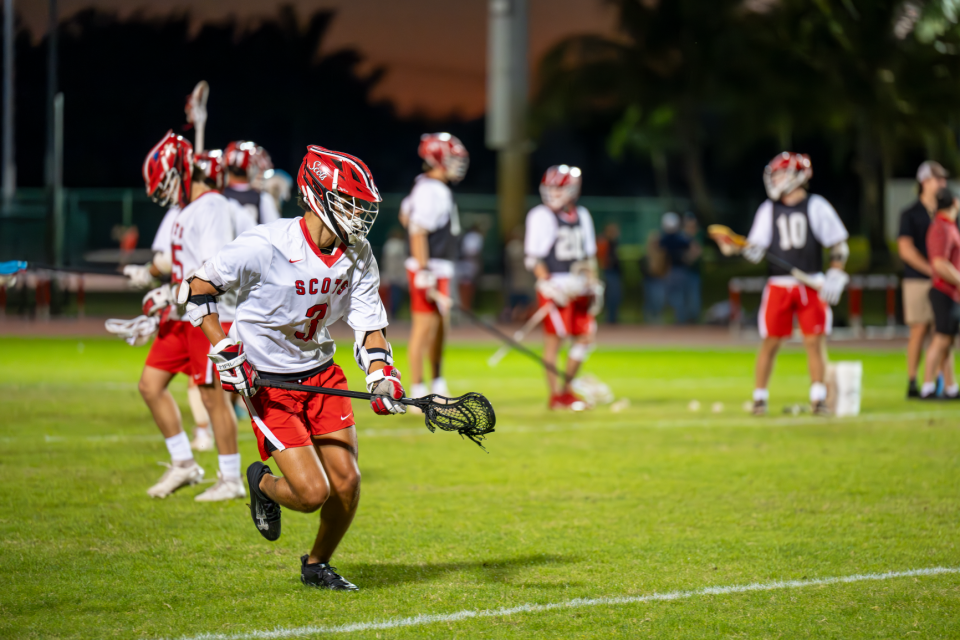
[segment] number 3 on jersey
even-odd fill
[[[784,214],[779,215],[776,222],[778,230],[780,248],[785,251],[793,249],[801,249],[806,245],[807,237],[807,218],[803,213],[795,212],[788,215]]]
[[[325,303],[312,306],[307,311],[306,317],[311,319],[309,326],[308,332],[305,334],[299,331],[294,334],[297,339],[307,342],[314,338],[319,322],[325,317],[327,311],[328,305]]]

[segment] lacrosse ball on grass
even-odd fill
[[[753,403],[750,401],[745,401],[742,405],[742,410],[749,413],[753,411],[753,407],[754,407]]]
[[[612,412],[620,412],[626,409],[630,406],[630,402],[629,398],[621,398],[612,403],[610,408]]]
[[[719,413],[723,412],[724,408],[724,406],[722,402],[714,402],[711,407],[711,411],[714,413]]]
[[[699,411],[701,406],[699,401],[697,400],[691,400],[689,404],[688,405],[688,410],[692,411],[694,412]]]

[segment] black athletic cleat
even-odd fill
[[[833,415],[832,414],[827,405],[826,401],[819,401],[811,403],[811,413],[815,416],[829,417]]]
[[[920,398],[920,392],[916,382],[916,380],[910,380],[908,384],[907,399]]]
[[[301,572],[301,581],[304,585],[308,586],[337,591],[358,591],[359,588],[338,574],[335,568],[326,563],[321,563],[307,564],[308,555],[303,555],[301,558],[302,567]]]
[[[767,415],[768,411],[768,404],[766,400],[755,400],[753,404],[752,414],[755,416],[763,416]]]
[[[250,492],[250,503],[251,515],[254,523],[261,535],[268,540],[273,541],[277,540],[281,534],[281,512],[280,505],[266,496],[258,487],[263,474],[272,473],[270,468],[258,460],[249,466],[246,473]]]

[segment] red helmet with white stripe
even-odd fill
[[[150,151],[145,159],[142,169],[146,192],[154,201],[163,206],[175,205],[184,206],[190,201],[190,195],[193,161],[193,145],[180,135],[174,135],[171,129]]]
[[[469,155],[466,149],[459,139],[452,135],[445,133],[423,134],[418,150],[420,157],[432,168],[439,167],[443,168],[449,181],[455,184],[460,182],[466,174],[469,164]]]
[[[225,185],[225,168],[224,155],[222,150],[208,150],[196,155],[194,162],[195,168],[201,172],[204,180],[210,187],[218,191],[222,191]]]
[[[381,197],[374,183],[371,172],[362,160],[350,155],[310,145],[297,174],[297,183],[302,197],[308,206],[341,241],[348,245],[353,245],[365,238],[377,217]]]
[[[258,181],[262,178],[264,172],[273,168],[272,161],[266,150],[261,146],[251,141],[237,141],[229,143],[224,152],[225,163],[231,173],[246,176],[251,182]]]
[[[580,168],[566,165],[557,165],[547,169],[541,181],[540,192],[543,202],[554,211],[559,211],[575,202],[579,198],[582,181]]]
[[[794,153],[785,151],[777,155],[766,165],[763,178],[766,191],[769,198],[774,202],[779,201],[782,196],[804,186],[813,176],[811,160],[807,154]]]

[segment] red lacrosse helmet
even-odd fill
[[[261,188],[263,175],[265,171],[273,169],[272,161],[267,151],[261,146],[251,141],[236,141],[230,143],[224,151],[224,155],[227,168],[231,170],[231,173],[245,175],[255,188]]]
[[[559,165],[548,168],[541,181],[540,192],[543,202],[554,211],[559,211],[576,201],[579,197],[582,181],[580,168],[566,165]]]
[[[222,150],[208,150],[196,155],[194,162],[194,166],[202,172],[205,181],[213,188],[218,191],[222,191],[225,185],[225,168],[224,155]]]
[[[365,238],[377,217],[381,197],[375,185],[370,171],[360,158],[312,145],[308,149],[297,175],[297,182],[301,195],[309,207],[340,240],[348,245],[353,245]]]
[[[445,170],[448,180],[455,184],[460,182],[466,174],[469,164],[469,155],[466,149],[459,139],[448,133],[436,133],[432,134],[422,134],[418,152],[420,156],[431,168],[441,167]]]
[[[180,135],[175,135],[171,130],[151,149],[144,161],[142,169],[146,192],[154,201],[163,206],[176,204],[182,207],[189,202],[191,185],[193,158],[193,145]]]
[[[806,184],[813,177],[812,165],[808,155],[784,151],[774,157],[765,167],[763,177],[765,188],[769,198],[774,202],[779,201],[782,196]]]

